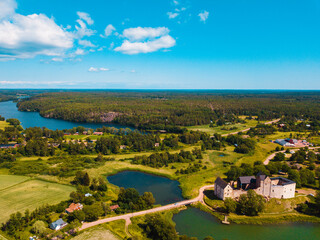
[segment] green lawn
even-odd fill
[[[3,128],[10,126],[8,125],[10,124],[5,121],[0,121],[0,129],[3,130],[5,129]]]
[[[27,209],[31,211],[38,207],[42,206],[44,204],[56,204],[64,200],[67,200],[71,191],[75,191],[73,187],[64,185],[37,180],[30,180],[11,186],[11,187],[0,190],[0,223],[8,219],[9,215],[18,211],[23,212]],[[17,182],[17,178],[13,178],[13,184]],[[7,186],[10,184],[7,180]]]
[[[102,224],[104,225],[99,225],[95,227],[93,227],[89,229],[84,231],[77,236],[73,238],[71,239],[73,240],[104,240],[106,239],[111,240],[115,240],[124,239],[117,236],[110,231],[109,226],[108,224]],[[111,225],[120,224],[121,229],[120,231],[124,232],[124,221],[115,221],[117,222],[111,223]]]
[[[188,131],[189,130],[197,131],[197,130],[205,132],[211,134],[209,135],[213,135],[215,133],[222,134],[226,134],[243,130],[248,128],[255,127],[259,122],[256,120],[246,120],[246,123],[242,124],[240,123],[227,125],[225,126],[216,126],[212,128],[209,127],[209,123],[208,125],[202,125],[187,127]],[[236,129],[230,130],[226,130],[221,128],[225,128],[229,129],[234,127],[236,127]],[[259,123],[263,123],[262,121]]]
[[[25,181],[29,179],[29,177],[24,176],[6,175],[0,175],[0,191],[4,189],[20,183]]]

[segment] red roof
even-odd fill
[[[81,210],[83,207],[83,205],[79,203],[75,204],[76,203],[71,203],[70,205],[66,210],[66,212],[71,213],[74,211],[79,210]]]
[[[119,208],[119,205],[114,205],[110,206],[111,211],[112,210],[116,210],[115,209]]]

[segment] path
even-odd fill
[[[235,132],[230,133],[221,135],[223,137],[225,137],[230,135],[234,135],[240,133],[249,131],[251,128],[249,128]],[[272,124],[280,121],[280,119],[281,118],[277,119],[267,122],[263,123],[266,125]]]
[[[281,150],[283,151],[278,151],[273,153],[266,158],[263,163],[264,165],[268,165],[271,159],[272,160],[275,156],[276,154],[282,152],[280,153],[285,153],[286,150]],[[315,150],[320,148],[320,147],[309,147],[310,150]],[[298,150],[301,148],[290,148],[290,150]]]
[[[208,186],[204,186],[199,189],[199,195],[195,198],[190,200],[186,200],[167,205],[142,211],[116,216],[98,220],[93,222],[85,223],[81,226],[80,231],[97,225],[109,222],[120,220],[125,220],[126,222],[126,226],[127,226],[131,223],[130,218],[148,214],[153,213],[164,211],[176,208],[194,203],[199,202],[203,203],[204,191],[209,188],[213,188],[215,186],[213,185],[206,185]]]

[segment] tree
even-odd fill
[[[254,190],[251,189],[247,191],[247,194],[244,194],[240,195],[239,199],[239,203],[238,205],[240,213],[243,214],[250,216],[257,216],[264,208],[264,204],[265,206],[264,200],[262,196],[257,194]]]
[[[279,153],[276,153],[275,157],[272,159],[275,161],[284,161],[285,159],[285,154],[281,152],[277,152]]]
[[[152,193],[150,192],[145,192],[142,196],[142,198],[145,202],[147,206],[148,207],[152,207],[152,206],[155,202],[155,198],[154,198]]]
[[[292,180],[292,181],[296,182],[296,187],[299,188],[301,187],[301,181],[299,172],[297,170],[293,170],[291,168],[288,172],[288,179]]]
[[[83,211],[85,214],[85,220],[89,222],[90,222],[98,220],[98,218],[104,214],[103,208],[102,207],[100,203],[95,203],[95,204],[87,206],[84,206]]]
[[[227,198],[224,200],[224,204],[226,212],[229,213],[235,212],[237,207],[237,202],[231,198]]]
[[[39,221],[39,220],[35,222],[32,226],[32,232],[41,236],[44,236],[46,233],[47,232],[46,223],[42,222],[44,221]]]
[[[178,236],[174,227],[169,222],[164,219],[158,214],[154,215],[147,215],[146,218],[146,224],[144,224],[144,228],[148,238],[154,239],[169,240],[177,240]]]

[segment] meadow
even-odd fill
[[[0,176],[0,179],[5,179],[4,184],[1,185],[0,196],[0,223],[5,221],[13,213],[18,211],[23,212],[28,209],[31,211],[38,207],[42,206],[44,204],[56,204],[60,202],[69,198],[69,194],[75,189],[73,187],[65,185],[38,180],[31,179],[26,181],[27,177],[13,176],[9,178],[6,176]]]
[[[10,124],[5,121],[0,121],[0,130],[6,129],[4,128],[10,126],[8,125]]]

